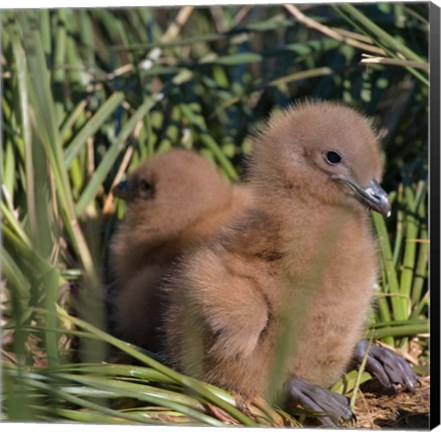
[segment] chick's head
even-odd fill
[[[269,120],[267,126],[257,138],[251,162],[250,177],[258,186],[285,194],[301,194],[315,198],[332,205],[367,206],[387,216],[390,212],[390,206],[386,192],[379,186],[383,168],[380,155],[380,146],[373,130],[366,118],[354,110],[344,105],[325,102],[308,102],[291,108],[282,114],[274,116]]]
[[[221,176],[212,164],[195,153],[183,150],[174,150],[155,156],[140,165],[129,177],[127,182],[120,183],[114,191],[117,196],[125,200],[127,204],[127,210],[126,223],[138,228],[140,233],[151,233],[173,235],[181,231],[204,215],[213,211],[222,206],[229,197],[230,186]]]

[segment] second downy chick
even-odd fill
[[[113,239],[110,252],[110,264],[114,275],[116,286],[115,303],[117,330],[124,339],[153,351],[158,351],[157,328],[160,322],[162,306],[157,288],[162,279],[185,251],[196,246],[215,234],[218,228],[230,218],[238,215],[243,207],[250,203],[251,197],[243,187],[235,187],[228,183],[209,162],[194,152],[183,150],[173,150],[166,153],[158,155],[140,165],[129,177],[128,181],[120,184],[115,190],[115,195],[127,201],[127,212],[125,217]]]

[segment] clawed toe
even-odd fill
[[[380,382],[383,387],[392,393],[397,393],[399,385],[406,391],[414,392],[418,381],[418,377],[409,364],[401,357],[391,350],[372,343],[367,354],[368,346],[368,341],[364,340],[358,343],[354,352],[354,360],[356,365],[360,365],[367,352],[366,364],[365,368],[369,372]]]
[[[355,420],[355,417],[349,407],[349,401],[347,397],[325,389],[319,386],[311,384],[304,380],[299,378],[294,378],[289,383],[289,390],[290,400],[292,403],[299,404],[306,409],[317,413],[316,421],[327,427],[336,427],[347,421]]]

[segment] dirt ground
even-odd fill
[[[356,403],[355,411],[357,420],[353,426],[357,428],[382,429],[388,428],[399,429],[429,429],[429,423],[430,403],[429,399],[430,381],[430,377],[420,378],[420,382],[416,389],[415,393],[398,392],[400,393],[390,396],[386,395],[382,396],[365,391],[360,391]]]

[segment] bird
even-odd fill
[[[217,227],[222,225],[228,218],[239,214],[242,207],[250,204],[251,197],[243,187],[230,185],[221,175],[212,163],[193,151],[181,149],[175,149],[156,155],[140,164],[127,180],[118,184],[114,191],[116,197],[124,200],[127,205],[127,212],[111,242],[109,263],[114,285],[112,292],[112,300],[117,334],[125,340],[154,352],[158,351],[158,335],[156,328],[160,322],[162,306],[162,300],[157,288],[165,274],[170,270],[185,250],[195,247],[199,243],[215,234]]]
[[[370,122],[363,114],[339,102],[305,101],[271,116],[262,130],[256,134],[244,185],[253,197],[242,212],[220,227],[216,235],[183,256],[179,263],[160,285],[168,300],[161,329],[164,341],[163,352],[176,370],[250,398],[276,400],[281,397],[301,400],[306,407],[349,418],[351,413],[341,395],[334,395],[327,401],[331,393],[327,389],[341,377],[356,351],[360,354],[364,345],[359,345],[373,298],[373,288],[378,276],[377,248],[371,226],[369,208],[389,217],[391,208],[387,193],[380,186],[383,170],[379,140]],[[305,402],[317,398],[318,404]]]

